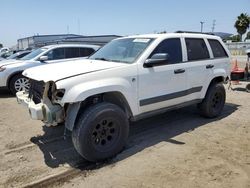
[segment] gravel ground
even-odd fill
[[[88,175],[85,174],[74,178],[59,186],[66,187],[72,186],[75,187],[212,187],[223,187],[227,188],[232,187],[250,187],[250,93],[244,92],[244,85],[232,86],[237,90],[233,91],[227,91],[227,103],[221,117],[213,120],[210,120],[200,117],[195,107],[189,107],[175,111],[143,121],[139,122],[133,126],[141,128],[143,123],[145,127],[141,134],[139,131],[130,137],[130,148],[126,150],[115,159],[113,163],[100,169],[90,171]]]
[[[242,82],[241,85],[233,85],[234,91],[227,89],[227,98],[225,107],[221,116],[215,119],[207,119],[200,117],[195,105],[163,114],[131,124],[131,131],[128,144],[123,152],[110,161],[99,164],[92,164],[85,161],[77,154],[72,145],[70,138],[64,139],[63,134],[64,130],[63,126],[47,128],[41,122],[30,120],[27,110],[16,103],[16,99],[5,90],[0,90],[0,104],[1,108],[0,115],[0,187],[36,187],[40,186],[45,187],[212,187],[250,187],[250,93],[245,92],[244,88],[247,82]]]

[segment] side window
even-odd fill
[[[186,38],[185,40],[187,48],[187,51],[188,61],[196,60],[209,59],[209,54],[205,41],[202,39],[190,38]]]
[[[79,57],[79,48],[71,47],[67,48],[65,48],[65,58],[75,58]]]
[[[48,56],[48,60],[53,60],[64,59],[65,57],[65,55],[64,48],[56,48],[58,49],[54,49],[50,51],[46,54]]]
[[[79,57],[84,57],[89,56],[95,52],[95,50],[91,48],[80,48],[80,53]]]
[[[222,45],[221,45],[219,41],[212,39],[208,39],[208,41],[211,47],[213,54],[215,58],[218,57],[228,57],[228,56],[225,50]]]
[[[179,38],[174,38],[170,39],[167,39],[161,42],[152,53],[150,56],[151,58],[154,54],[159,53],[167,53],[169,56],[169,63],[172,64],[182,62],[182,53],[181,42]]]

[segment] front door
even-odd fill
[[[179,38],[169,38],[171,39],[166,39],[159,44],[151,54],[149,58],[158,53],[167,53],[169,56],[167,63],[163,65],[151,67],[144,67],[140,64],[138,65],[139,79],[138,92],[139,108],[139,112],[143,113],[166,107],[173,106],[185,102],[185,96],[187,93],[187,79],[186,66],[183,62],[183,57],[181,39]]]

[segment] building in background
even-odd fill
[[[97,36],[83,36],[73,37],[69,37],[63,40],[62,42],[67,43],[76,43],[89,44],[98,45],[102,46],[114,39],[122,37],[123,36],[113,35],[99,35]]]
[[[22,50],[32,48],[37,48],[46,45],[47,43],[51,43],[53,41],[60,41],[66,38],[71,37],[76,37],[81,35],[69,34],[59,34],[57,35],[36,35],[19,39],[18,38],[17,44],[18,42],[17,46],[18,50]]]
[[[90,36],[86,36],[71,34],[63,34],[59,35],[37,35],[18,39],[17,44],[17,50],[21,50],[38,48],[47,45],[63,43],[71,43],[84,44],[88,44],[103,45],[112,40],[116,38],[122,37],[120,36],[114,35],[110,35]]]

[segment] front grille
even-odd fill
[[[42,81],[30,80],[29,98],[31,98],[34,102],[36,104],[40,103],[43,96],[44,89],[45,83]]]

